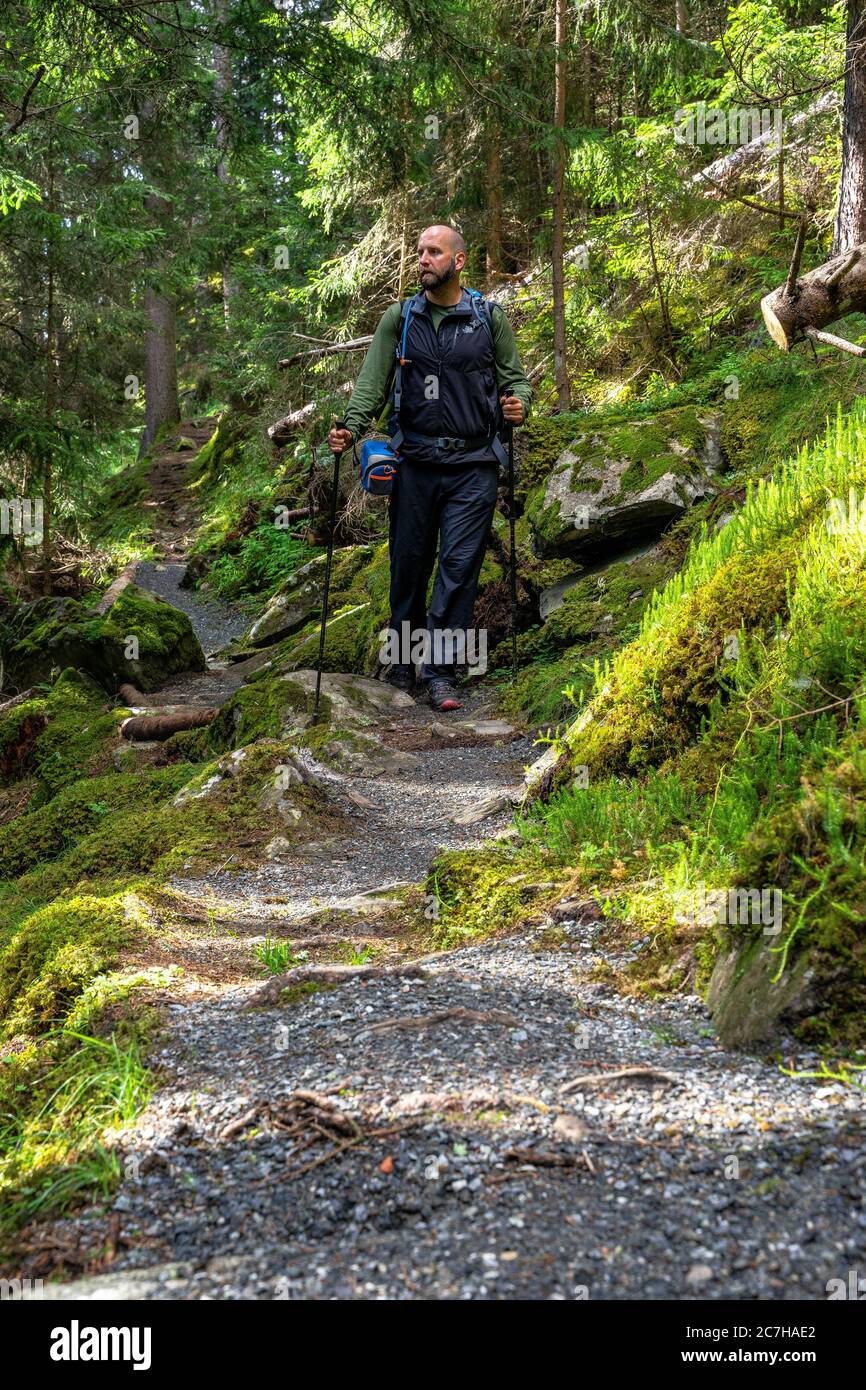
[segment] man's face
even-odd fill
[[[426,290],[434,290],[458,277],[464,260],[462,253],[454,254],[450,241],[443,237],[422,234],[418,244],[419,266],[419,277],[422,288]],[[458,267],[458,256],[461,263]]]

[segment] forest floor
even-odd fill
[[[592,904],[577,904],[501,937],[435,953],[407,929],[401,893],[423,881],[435,854],[508,832],[510,811],[467,825],[451,819],[489,796],[514,792],[533,749],[522,733],[431,738],[435,714],[419,702],[393,716],[390,742],[414,755],[411,767],[352,782],[353,796],[340,827],[293,858],[236,874],[229,869],[173,882],[190,930],[159,963],[181,963],[185,973],[168,987],[165,1025],[150,1061],[160,1083],[150,1104],[121,1141],[126,1175],[108,1211],[99,1205],[31,1232],[32,1272],[40,1272],[40,1249],[70,1252],[65,1271],[99,1271],[45,1285],[45,1296],[58,1299],[489,1298],[661,1298],[824,1299],[827,1281],[866,1265],[866,1153],[862,1093],[832,1082],[823,1085],[783,1074],[779,1061],[801,1068],[817,1060],[794,1046],[784,1056],[726,1052],[717,1042],[702,1002],[693,994],[636,1002],[594,979],[598,965],[629,958]],[[265,978],[251,949],[271,937],[319,964],[363,957],[395,970],[376,978],[297,986],[275,1004],[256,999]],[[206,651],[212,652],[249,622],[233,609],[180,588],[184,550],[168,540],[165,561],[140,568],[137,578],[189,613]],[[208,674],[177,678],[158,698],[224,701],[243,674],[212,659]],[[488,697],[475,696],[452,720],[489,718]]]

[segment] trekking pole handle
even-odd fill
[[[355,445],[355,439],[347,424],[346,420],[342,418],[334,418],[329,434],[335,431],[346,431],[349,435],[354,450]],[[339,454],[341,457],[343,449],[334,449],[334,446],[329,445],[331,453],[335,455]]]
[[[516,394],[510,387],[503,388],[503,395],[507,398],[514,398]],[[506,427],[510,434],[513,434],[514,426],[511,421],[506,420]]]

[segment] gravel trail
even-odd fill
[[[728,1053],[716,1045],[696,997],[634,1006],[587,978],[598,957],[598,922],[565,922],[563,944],[549,951],[534,933],[459,950],[427,962],[426,979],[351,982],[280,1008],[245,1011],[248,989],[174,1009],[171,1038],[158,1057],[165,1085],[126,1142],[127,1180],[113,1204],[127,1242],[108,1273],[68,1284],[52,1295],[170,1299],[379,1298],[414,1299],[825,1298],[828,1278],[844,1277],[866,1259],[866,1156],[862,1100],[844,1088],[788,1078],[769,1059]],[[562,1091],[576,1077],[637,1065],[659,1069],[659,1078],[608,1080],[595,1089]],[[299,1090],[337,1107],[338,1125],[322,1128],[323,1111],[295,1098]],[[381,1027],[411,1017],[427,1024]]]
[[[121,1143],[126,1176],[108,1212],[94,1208],[56,1226],[69,1239],[98,1243],[108,1221],[116,1253],[107,1271],[45,1288],[51,1298],[242,1299],[824,1299],[827,1281],[866,1265],[866,1119],[862,1091],[783,1075],[778,1058],[722,1050],[697,996],[647,1002],[623,998],[593,978],[593,966],[619,958],[594,911],[577,907],[555,936],[541,927],[423,959],[421,979],[391,976],[321,988],[274,1007],[249,1007],[256,984],[233,984],[175,1001],[155,1065],[161,1089]],[[506,810],[475,825],[456,825],[449,816],[515,786],[532,749],[529,738],[459,747],[428,735],[433,713],[419,704],[394,723],[393,739],[414,750],[411,768],[349,783],[374,806],[356,808],[351,835],[312,848],[303,861],[273,862],[258,871],[175,880],[191,898],[228,902],[237,921],[302,932],[317,910],[397,882],[419,882],[435,852],[502,832],[511,818]],[[170,566],[142,576],[189,613],[205,643],[234,634],[234,618],[194,604]],[[808,1069],[818,1058],[792,1045],[783,1052],[788,1069]],[[649,1070],[638,1076],[612,1074],[632,1066]],[[457,718],[485,713],[473,704]]]

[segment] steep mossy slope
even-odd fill
[[[744,505],[722,529],[699,538],[680,573],[647,605],[639,634],[596,677],[594,695],[537,772],[544,795],[531,809],[523,833],[576,867],[577,880],[589,889],[614,882],[610,911],[668,945],[668,955],[690,956],[670,978],[678,984],[692,971],[706,985],[713,960],[726,981],[712,992],[724,1035],[736,1042],[767,1034],[781,1017],[810,1038],[863,1041],[864,929],[861,908],[864,843],[862,829],[862,722],[866,714],[866,405],[860,403],[749,493]],[[664,949],[632,967],[632,978],[657,985]],[[701,917],[701,895],[722,895],[722,921]],[[802,987],[784,997],[776,987],[788,972],[799,971]],[[742,889],[735,921],[724,906],[735,889]],[[754,939],[761,939],[763,967],[754,969]]]

